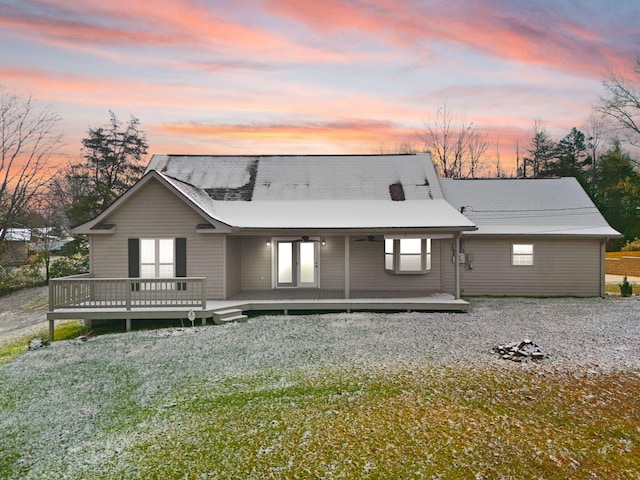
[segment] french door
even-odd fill
[[[318,263],[319,243],[315,241],[275,240],[275,259],[276,287],[318,288]]]

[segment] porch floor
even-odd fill
[[[265,291],[242,291],[225,300],[207,300],[205,309],[193,308],[196,318],[203,319],[211,318],[217,310],[238,309],[244,312],[259,311],[280,312],[286,314],[293,312],[316,311],[442,311],[465,312],[469,307],[469,303],[443,292],[429,293],[414,291],[358,290],[349,292],[351,298],[345,299],[344,290],[305,289],[276,289]],[[91,308],[63,308],[47,313],[48,320],[67,319],[141,319],[186,318],[189,308],[180,306],[152,307],[137,306],[127,310],[123,307]]]

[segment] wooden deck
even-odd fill
[[[191,310],[200,324],[205,324],[216,316],[216,312],[234,309],[244,312],[263,312],[287,314],[316,312],[389,311],[421,311],[425,312],[434,311],[466,312],[470,306],[467,302],[446,293],[428,293],[413,291],[390,291],[376,290],[350,291],[350,298],[345,298],[344,291],[315,289],[277,289],[266,291],[243,291],[226,300],[206,300],[206,307],[170,306],[152,306],[132,303],[129,309],[111,304],[103,306],[94,304],[75,308],[57,308],[47,313],[51,337],[53,338],[54,321],[63,319],[94,320],[127,320],[127,329],[131,329],[131,320],[172,319],[187,319]]]

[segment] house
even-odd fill
[[[4,236],[2,234],[2,230],[0,230],[0,237],[5,237],[0,242],[0,266],[5,267],[11,267],[23,265],[28,262],[29,256],[29,243],[31,239],[31,229],[23,228],[8,228]]]
[[[222,311],[273,310],[465,310],[469,307],[460,294],[563,295],[602,296],[604,246],[605,239],[616,235],[574,180],[449,181],[437,178],[429,153],[405,155],[210,156],[153,155],[142,179],[96,218],[74,229],[73,233],[90,235],[90,276],[51,281],[50,326],[56,318],[121,318],[130,319],[181,316],[222,319]],[[552,231],[556,221],[563,231]],[[519,198],[526,184],[526,198]]]
[[[462,235],[460,251],[463,268],[461,275],[461,290],[464,295],[574,296],[603,296],[605,283],[605,248],[607,239],[621,237],[620,233],[611,228],[575,178],[551,178],[547,179],[489,179],[475,180],[439,179],[445,199],[474,223],[477,229]]]

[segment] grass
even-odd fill
[[[619,283],[613,284],[609,283],[605,285],[605,291],[606,293],[619,295],[621,292]],[[640,284],[632,283],[630,283],[632,287],[633,295],[640,295]]]
[[[0,343],[0,366],[10,361],[28,350],[29,341],[35,338],[48,338],[49,334],[48,330],[43,329],[41,332],[17,338],[7,342]],[[56,341],[74,339],[82,335],[88,334],[90,330],[77,321],[74,320],[70,321],[58,321],[55,325],[54,337]]]
[[[148,404],[139,404],[140,373],[98,362],[90,361],[64,366],[66,380],[52,389],[72,389],[78,397],[72,405],[57,405],[69,409],[93,406],[92,425],[73,424],[73,415],[59,411],[70,423],[63,426],[74,434],[61,434],[62,444],[46,446],[57,451],[45,464],[30,464],[30,456],[37,456],[35,436],[46,435],[47,423],[32,422],[4,434],[0,464],[0,478],[148,478],[181,479],[220,478],[230,479],[333,478],[638,478],[640,474],[640,377],[637,372],[618,372],[602,375],[532,368],[470,368],[425,365],[416,367],[397,366],[374,369],[352,368],[266,370],[249,375],[231,376],[215,382],[194,375]],[[48,383],[12,386],[0,396],[0,413],[10,416],[19,406],[18,393],[30,397]],[[69,457],[79,464],[68,464]]]
[[[640,479],[640,370],[633,368],[570,367],[552,360],[541,365],[500,362],[472,340],[487,333],[478,324],[489,321],[508,336],[528,330],[529,321],[521,325],[516,313],[535,319],[535,326],[548,322],[549,334],[587,343],[585,352],[613,344],[599,336],[614,335],[622,355],[636,355],[637,313],[635,302],[592,300],[525,300],[507,316],[500,306],[515,300],[474,299],[474,316],[436,314],[422,317],[363,314],[290,318],[268,317],[234,325],[142,331],[98,336],[84,343],[57,340],[45,349],[25,353],[27,337],[14,347],[1,346],[0,355],[0,479],[109,479],[116,478],[209,479],[387,479],[391,478],[550,479]],[[56,339],[71,338],[88,332],[75,322],[57,322]],[[464,344],[452,342],[446,333],[467,330]],[[477,361],[449,352],[467,348],[481,357]],[[441,363],[429,349],[451,358]],[[438,330],[436,324],[451,323],[451,329]]]
[[[127,450],[127,467],[116,474],[126,476],[133,465],[136,476],[152,478],[200,478],[616,478],[636,478],[640,473],[638,420],[640,412],[633,396],[640,394],[640,381],[636,375],[619,374],[593,379],[562,374],[540,376],[534,372],[501,372],[427,367],[393,372],[331,371],[309,377],[294,375],[283,386],[270,377],[238,379],[216,392],[195,386],[178,405],[162,412],[158,424]],[[625,394],[603,396],[603,392],[621,391]]]

